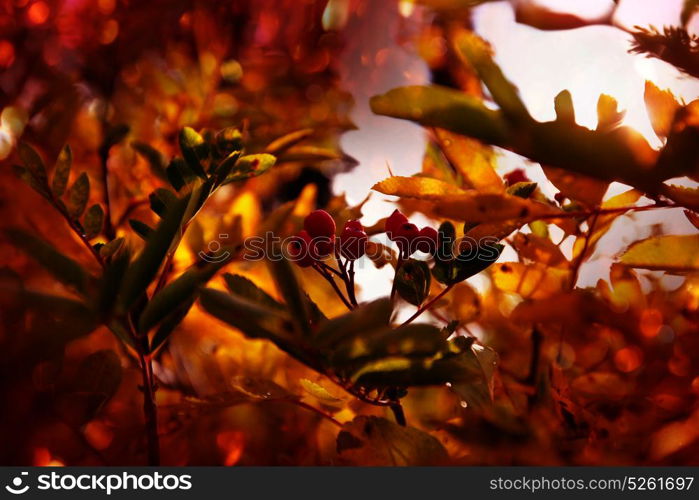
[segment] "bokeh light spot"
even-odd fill
[[[614,360],[615,365],[619,371],[626,373],[634,371],[641,366],[643,359],[643,352],[637,347],[633,346],[629,346],[619,350],[615,353]]]
[[[38,25],[45,23],[48,19],[50,13],[50,9],[47,3],[42,1],[39,1],[32,4],[27,11],[27,16],[28,20],[31,24]]]

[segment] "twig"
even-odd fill
[[[590,241],[593,235],[594,230],[599,217],[599,213],[597,210],[594,214],[589,226],[582,250],[578,258],[575,262],[571,271],[571,275],[570,288],[574,288],[577,281],[580,269],[585,259],[587,251],[588,250]]]
[[[353,309],[352,305],[344,296],[334,280],[320,265],[314,264],[313,267],[332,287],[335,292],[349,310]]]
[[[109,176],[107,162],[108,164],[109,151],[107,148],[106,151],[100,151],[100,163],[103,182],[103,202],[105,206],[104,209],[104,232],[106,237],[111,241],[117,236],[111,218],[111,208],[109,192]]]
[[[436,302],[449,292],[454,286],[454,284],[450,284],[432,299],[422,306],[409,318],[400,326],[406,325],[410,323],[418,317],[424,312],[428,310]]]
[[[131,321],[127,318],[124,322],[127,329],[133,341],[134,347],[138,357],[140,370],[142,375],[143,409],[145,422],[148,457],[148,465],[153,466],[160,465],[160,447],[158,430],[157,411],[157,406],[155,400],[155,384],[152,367],[152,360],[148,352],[148,339],[147,335],[138,335]]]

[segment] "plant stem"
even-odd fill
[[[407,424],[404,412],[400,401],[396,401],[389,405],[393,413],[397,423],[402,426],[406,426]]]
[[[313,267],[332,287],[335,292],[349,310],[353,309],[352,305],[344,296],[334,280],[320,265],[314,264]]]
[[[406,325],[410,323],[431,307],[436,302],[445,295],[453,288],[454,284],[450,284],[432,299],[422,306],[409,318],[400,326]]]
[[[66,221],[72,230],[101,266],[104,266],[104,262],[98,251],[94,248],[78,225],[74,221],[63,205],[59,204],[59,200],[51,193],[52,204]]]
[[[146,434],[148,449],[148,465],[152,466],[156,466],[160,465],[160,450],[157,417],[157,406],[155,400],[155,392],[153,375],[152,370],[152,362],[149,356],[144,355],[140,347],[138,353],[142,376],[143,386],[143,408],[145,420]]]
[[[155,382],[153,374],[151,358],[149,354],[148,339],[147,335],[139,335],[131,322],[128,318],[124,322],[127,329],[133,341],[133,345],[137,355],[142,378],[143,408],[147,446],[148,465],[153,466],[160,465],[160,447],[158,430],[157,411],[157,407],[155,399]]]
[[[580,269],[585,259],[591,238],[592,238],[594,230],[600,214],[599,210],[595,211],[590,222],[582,250],[571,271],[571,275],[570,288],[573,289],[578,279]]]
[[[350,301],[354,306],[358,306],[357,300],[355,294],[355,273],[354,268],[355,260],[350,261],[348,274],[349,276],[347,283],[346,281],[346,286]]]
[[[109,176],[107,162],[108,164],[109,150],[107,150],[100,153],[100,163],[103,182],[103,193],[104,213],[104,232],[107,239],[111,241],[117,236],[111,218],[111,208],[109,192]]]

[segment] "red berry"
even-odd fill
[[[398,227],[393,233],[393,240],[396,241],[402,253],[409,255],[413,253],[415,249],[414,241],[418,237],[420,232],[415,224],[407,222]]]
[[[530,182],[530,180],[527,176],[524,170],[519,168],[514,170],[504,175],[504,179],[509,186],[513,185],[519,182]]]
[[[351,220],[346,222],[343,229],[347,229],[350,228],[356,230],[363,231],[364,229],[360,221],[356,220]]]
[[[304,221],[304,228],[312,238],[328,238],[333,239],[336,231],[336,226],[335,222],[328,212],[324,210],[315,210],[306,217]]]
[[[351,226],[346,225],[340,236],[340,254],[344,257],[350,260],[355,260],[361,257],[365,254],[368,237],[366,233],[362,230],[358,230]]]
[[[394,241],[394,236],[397,231],[400,227],[408,222],[408,218],[397,209],[386,219],[385,226],[385,231],[390,239]]]
[[[554,195],[554,199],[561,205],[563,204],[566,198],[566,197],[562,192],[558,192]]]
[[[315,262],[312,239],[306,230],[301,230],[297,235],[293,237],[289,245],[288,249],[290,260],[291,260],[301,267],[309,267]]]
[[[436,252],[437,248],[439,234],[438,231],[431,227],[426,226],[421,229],[418,236],[415,241],[415,248],[419,251],[433,255]]]

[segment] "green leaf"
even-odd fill
[[[621,263],[631,267],[655,270],[661,270],[673,273],[685,273],[699,271],[699,233],[690,235],[668,235],[651,237],[632,244],[620,258]]]
[[[108,259],[113,255],[121,248],[125,240],[121,236],[105,244],[99,250],[101,258]]]
[[[291,315],[291,318],[296,328],[297,332],[306,337],[311,336],[309,305],[289,261],[282,258],[282,259],[269,261],[269,267],[273,278],[282,296]]]
[[[18,298],[25,316],[26,339],[21,340],[27,344],[27,351],[23,351],[22,363],[29,363],[35,359],[40,360],[61,358],[66,345],[75,340],[83,338],[94,331],[100,325],[95,315],[84,303],[68,298],[28,291],[23,291]]]
[[[139,220],[133,219],[129,219],[129,225],[142,239],[147,240],[154,230],[151,226]]]
[[[344,425],[337,438],[337,451],[340,462],[345,465],[378,466],[424,466],[445,465],[449,458],[445,449],[437,439],[422,431],[411,427],[404,427],[379,417],[373,416],[358,416],[351,422]]]
[[[216,133],[216,145],[220,153],[226,156],[235,151],[242,151],[244,147],[244,143],[242,133],[236,127],[228,127]]]
[[[66,144],[59,154],[55,164],[51,190],[52,188],[53,193],[57,198],[62,196],[65,192],[67,186],[72,164],[72,152],[70,146]]]
[[[128,134],[130,130],[129,126],[125,124],[118,124],[114,125],[109,125],[104,136],[102,143],[99,148],[99,154],[103,162],[107,160],[111,147],[121,142]]]
[[[477,98],[449,88],[437,86],[411,86],[393,89],[382,95],[372,97],[370,101],[371,108],[374,113],[418,122],[425,126],[442,128],[473,137],[488,143],[499,145],[505,142],[508,136],[507,125],[500,112],[489,109]]]
[[[342,342],[349,342],[364,336],[370,336],[373,332],[386,328],[390,322],[392,311],[391,298],[384,297],[362,305],[347,313],[336,317],[321,325],[314,339],[314,344],[324,350],[331,351]]]
[[[102,247],[101,254],[106,261],[104,271],[100,281],[99,289],[96,301],[96,308],[103,317],[108,317],[115,307],[118,294],[126,271],[130,261],[131,254],[127,247],[123,247],[123,238],[118,238]],[[115,247],[114,249],[110,248],[106,253],[105,249],[110,246]]]
[[[291,321],[287,312],[272,308],[269,308],[242,297],[205,287],[200,293],[199,301],[204,310],[213,316],[240,330],[243,334],[250,338],[263,338],[271,341],[280,349],[313,369],[320,370],[321,368],[316,357],[311,355],[304,350],[293,337]]]
[[[196,174],[188,168],[185,162],[182,158],[173,158],[166,169],[166,174],[169,182],[176,191],[180,191],[184,186],[188,184],[193,180],[197,178]]]
[[[83,225],[85,231],[85,235],[88,239],[92,239],[100,234],[102,230],[104,219],[104,212],[99,204],[93,204],[88,210],[84,218]]]
[[[516,87],[510,82],[506,78],[499,67],[494,61],[492,51],[488,43],[472,32],[463,30],[457,35],[454,42],[457,53],[461,57],[475,69],[478,75],[490,92],[494,100],[500,108],[510,119],[519,120],[530,120],[531,118],[517,91]]]
[[[430,270],[426,262],[413,259],[410,259],[399,268],[395,278],[396,290],[402,298],[411,304],[418,306],[424,301],[429,294],[431,281],[430,274]]]
[[[179,137],[180,148],[188,167],[198,176],[205,179],[207,176],[201,162],[208,158],[209,150],[208,146],[201,135],[190,127],[186,127],[181,130]]]
[[[388,359],[405,358],[405,360],[429,358],[448,349],[447,337],[440,328],[430,324],[412,323],[394,328],[389,327],[351,338],[347,338],[341,343],[337,343],[330,354],[330,361],[334,369],[357,378],[376,369],[367,370],[367,364],[378,362]]]
[[[36,182],[40,186],[48,191],[48,182],[46,168],[42,159],[36,150],[28,144],[24,142],[20,142],[18,146],[18,153],[24,165]]]
[[[68,196],[67,209],[69,214],[75,219],[79,218],[85,210],[89,198],[90,186],[89,178],[85,172],[83,172],[68,190]]]
[[[267,146],[266,151],[268,154],[279,155],[296,144],[309,137],[314,133],[313,129],[308,128],[292,132],[276,139]]]
[[[225,181],[235,166],[241,154],[241,151],[233,151],[224,159],[220,163],[216,169],[214,173],[217,179],[216,184],[220,184],[220,183]]]
[[[150,352],[155,352],[164,342],[168,340],[171,334],[178,325],[184,320],[195,300],[193,299],[182,304],[162,320],[152,339],[150,346]]]
[[[161,180],[168,180],[166,172],[167,163],[163,155],[156,149],[145,143],[137,141],[132,141],[131,146],[135,151],[145,159],[149,166],[152,173]]]
[[[81,265],[72,259],[66,256],[61,253],[48,243],[28,233],[18,229],[6,229],[5,233],[11,243],[25,252],[32,257],[56,278],[61,282],[76,289],[78,292],[85,292],[88,279],[88,275]]]
[[[507,188],[506,193],[522,198],[527,199],[533,194],[537,187],[537,182],[518,182],[513,185]]]
[[[272,167],[276,162],[276,157],[269,154],[255,154],[240,157],[237,161],[231,173],[224,179],[223,184],[244,180],[261,175]]]
[[[126,311],[139,297],[147,288],[156,275],[172,243],[180,234],[184,213],[190,198],[186,197],[181,199],[169,209],[156,229],[148,236],[145,246],[138,257],[129,267],[126,273],[120,294],[119,307],[121,311]]]
[[[147,332],[184,303],[193,301],[200,286],[210,280],[218,270],[228,263],[229,259],[214,263],[207,263],[204,267],[190,269],[174,280],[153,296],[141,314],[138,326],[138,330],[143,333]]]
[[[148,196],[151,209],[158,215],[161,217],[166,213],[168,207],[176,203],[178,199],[177,195],[169,189],[162,188],[158,188]]]
[[[27,168],[17,165],[13,165],[13,170],[15,174],[27,184],[35,191],[48,200],[52,203],[54,203],[52,196],[47,187],[38,182],[32,174]]]
[[[463,250],[455,259],[454,264],[456,268],[456,274],[455,278],[456,282],[463,281],[479,273],[484,270],[496,261],[504,248],[503,244],[489,242],[479,242],[475,249]]]
[[[235,294],[267,307],[280,310],[284,310],[285,306],[277,301],[247,278],[243,276],[226,273],[223,276],[227,287],[231,293]]]

